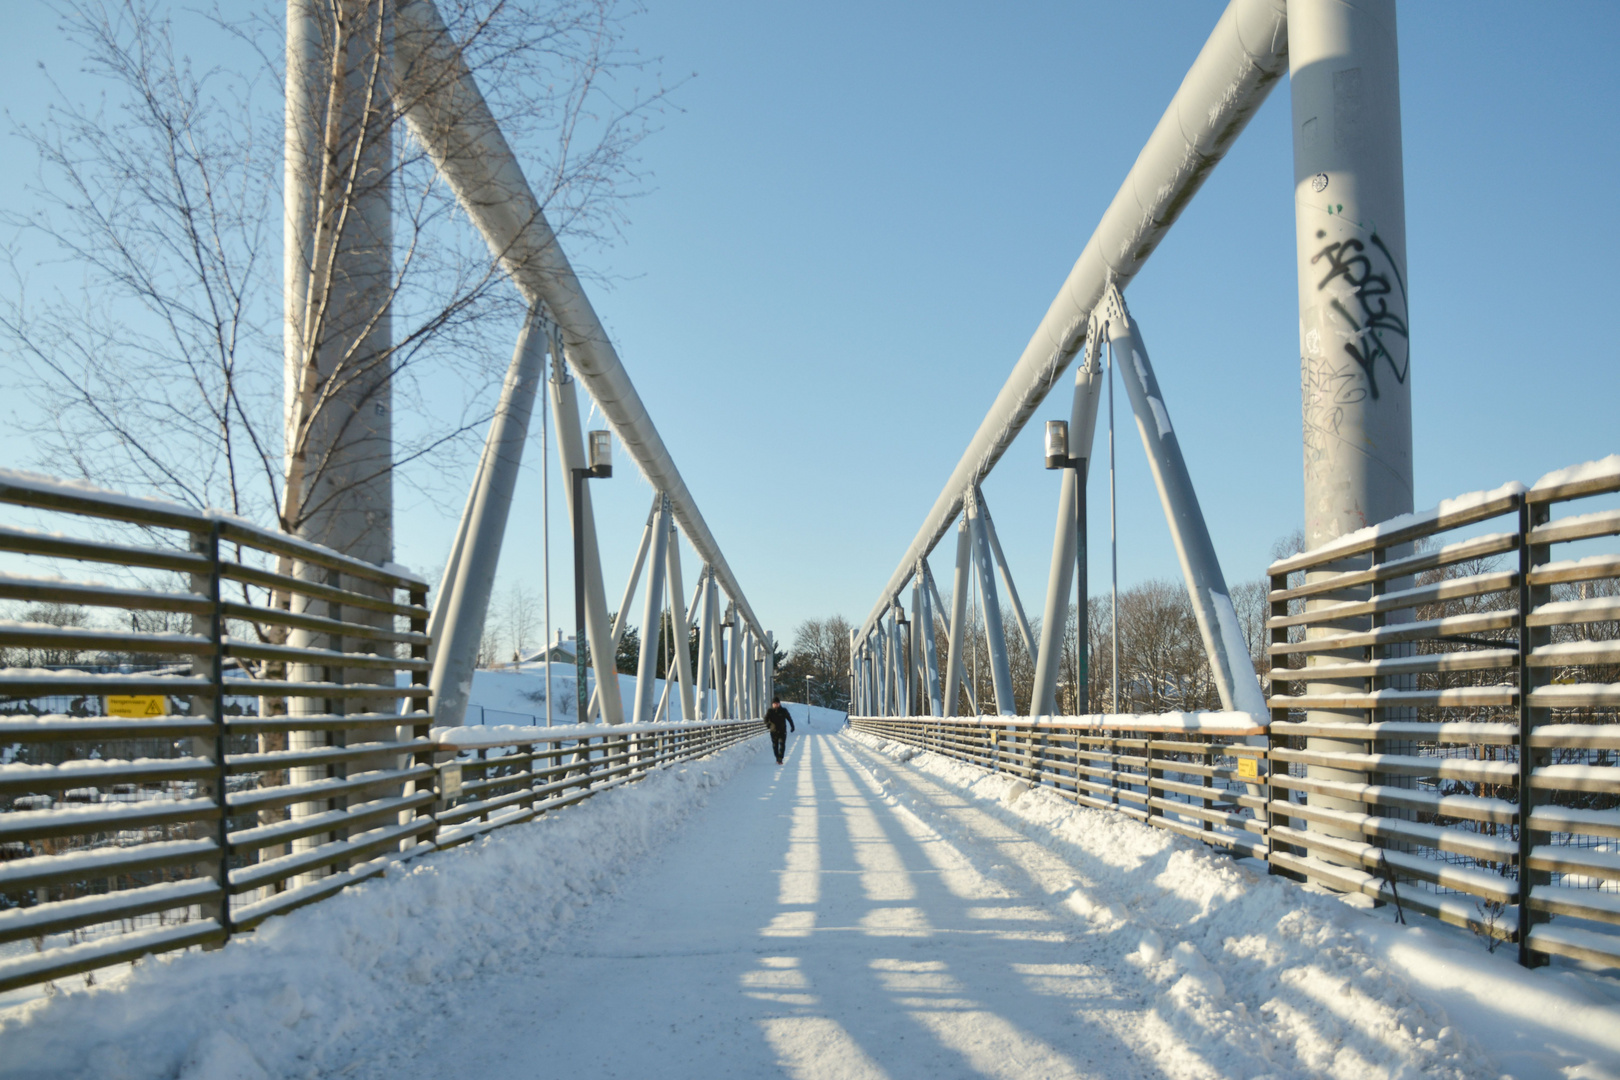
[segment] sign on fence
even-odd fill
[[[167,695],[105,695],[105,710],[107,716],[119,718],[143,718],[167,716]]]

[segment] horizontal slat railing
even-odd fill
[[[1402,883],[1404,903],[1519,943],[1521,961],[1534,966],[1551,951],[1620,966],[1620,935],[1605,935],[1620,897],[1610,868],[1620,833],[1620,740],[1614,739],[1620,712],[1620,554],[1592,546],[1620,534],[1619,456],[1547,476],[1531,488],[1513,484],[1378,525],[1272,564],[1269,598],[1274,865],[1341,888],[1358,872],[1376,872],[1376,893]],[[1551,947],[1567,938],[1539,933],[1553,914],[1569,921],[1580,947]],[[1608,506],[1566,503],[1606,498]]]
[[[699,757],[760,733],[760,721],[529,730],[509,747],[490,731],[435,730],[429,701],[426,584],[400,569],[380,567],[224,516],[0,471],[0,504],[32,509],[48,527],[0,526],[0,606],[0,680],[0,991],[59,979],[167,950],[219,944],[273,916],[318,901],[407,859],[587,798],[673,762]]]
[[[1113,809],[1145,822],[1263,859],[1278,872],[1369,895],[1519,946],[1520,961],[1532,966],[1555,954],[1620,968],[1620,847],[1620,553],[1603,544],[1620,534],[1619,455],[1545,477],[1531,488],[1511,484],[1359,531],[1270,566],[1269,717],[1240,733],[1265,745],[1213,731],[1203,717],[855,717],[855,729],[1044,785],[1080,805]],[[1245,723],[1229,714],[1209,714],[1209,723]]]

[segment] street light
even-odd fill
[[[584,568],[584,540],[581,524],[583,515],[582,506],[585,479],[611,478],[611,433],[605,430],[593,430],[588,433],[588,468],[572,468],[573,497],[572,502],[572,521],[574,545],[574,581],[576,628],[576,666],[577,722],[585,723],[588,704],[585,651],[586,631]]]
[[[1082,713],[1089,702],[1089,622],[1087,568],[1087,530],[1085,481],[1087,458],[1070,456],[1068,422],[1059,419],[1046,422],[1045,437],[1045,460],[1047,470],[1071,469],[1075,471],[1076,495],[1077,620],[1078,677],[1076,681],[1076,713]]]

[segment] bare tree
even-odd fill
[[[215,506],[295,533],[344,502],[352,488],[388,481],[398,467],[456,445],[482,421],[522,303],[400,120],[412,102],[400,99],[388,61],[389,7],[381,0],[302,0],[303,32],[313,42],[284,105],[283,30],[274,10],[188,19],[188,32],[260,61],[250,72],[197,66],[177,48],[167,7],[156,0],[65,0],[61,12],[65,33],[107,92],[103,104],[84,106],[63,92],[42,125],[19,130],[41,164],[32,210],[5,214],[6,224],[83,275],[73,288],[37,289],[13,248],[14,287],[0,302],[0,323],[42,467],[197,506]],[[612,0],[462,0],[442,5],[459,58],[478,76],[509,140],[525,154],[529,179],[559,235],[589,241],[610,238],[638,181],[633,152],[661,95],[621,85],[642,63],[618,48],[621,21]],[[419,378],[429,369],[454,372],[469,394],[463,401],[425,400]],[[288,219],[301,240],[278,259],[284,181],[312,197]],[[375,452],[343,455],[380,426],[388,431]],[[427,93],[450,73],[416,72],[411,85]]]
[[[810,678],[809,703],[828,708],[847,709],[849,704],[848,676],[850,661],[849,637],[851,630],[849,622],[839,614],[823,619],[807,619],[796,629],[792,648],[786,660],[776,671],[777,691],[790,697],[800,692],[806,678]]]
[[[504,605],[504,630],[510,644],[514,659],[520,658],[533,644],[540,617],[540,604],[532,590],[518,581],[507,592]]]

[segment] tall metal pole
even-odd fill
[[[543,594],[545,637],[543,656],[545,677],[546,727],[553,725],[552,701],[551,654],[553,646],[550,595],[549,530],[549,444],[547,414],[549,410],[543,407],[540,412],[542,507]],[[554,359],[560,351],[559,339],[555,336],[553,323],[548,350]]]
[[[1119,715],[1120,663],[1117,529],[1114,391],[1113,350],[1111,343],[1108,347],[1109,497],[1111,559],[1111,682],[1113,714]]]
[[[1056,687],[1067,622],[1067,607],[1076,560],[1076,503],[1085,498],[1084,473],[1065,468],[1061,474],[1061,488],[1039,647],[1035,659],[1035,674],[1031,713],[1037,715],[1057,713]],[[1069,454],[1089,458],[1093,444],[1101,376],[1094,334],[1088,334],[1088,356],[1076,371],[1069,423]]]
[[[586,628],[586,595],[584,565],[586,549],[582,519],[583,515],[584,483],[588,470],[576,467],[571,470],[572,494],[570,505],[573,542],[576,680],[576,723],[587,723],[587,664],[585,656]]]
[[[611,623],[608,617],[589,485],[569,484],[571,503],[569,509],[575,532],[576,567],[582,564],[583,574],[576,573],[575,590],[584,590],[583,638],[576,636],[576,662],[589,644],[597,683],[598,713],[606,724],[623,723],[623,712],[617,679]],[[574,468],[588,468],[575,384],[561,364],[554,364],[551,386],[552,410],[561,466],[572,478]],[[587,696],[576,722],[585,723],[590,715]],[[580,679],[579,690],[584,693],[585,680]],[[576,630],[581,629],[581,620],[576,619]]]

